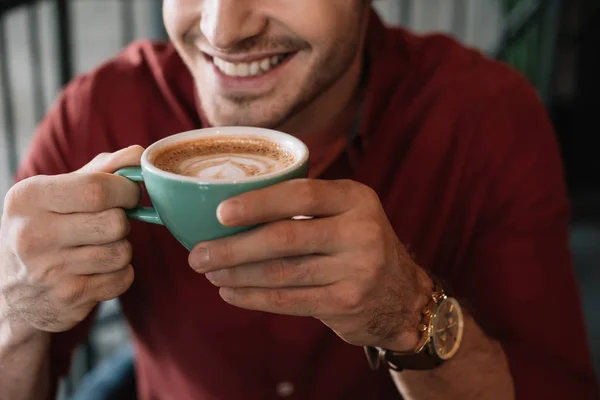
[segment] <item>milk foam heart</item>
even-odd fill
[[[252,177],[264,175],[281,170],[295,163],[295,155],[288,149],[272,140],[259,137],[245,136],[217,136],[215,137],[206,137],[185,142],[177,143],[159,150],[151,161],[154,165],[163,170],[180,175],[198,178],[204,181],[237,181]]]
[[[210,155],[198,156],[183,160],[174,168],[176,173],[182,175],[196,177],[206,180],[238,180],[254,176],[267,174],[278,170],[282,168],[281,164],[278,160],[265,156],[250,154],[216,154]]]

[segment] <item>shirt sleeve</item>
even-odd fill
[[[72,172],[75,168],[73,161],[74,155],[80,150],[76,141],[78,131],[81,127],[82,120],[87,117],[89,109],[89,86],[86,78],[82,76],[71,83],[62,91],[57,100],[37,129],[27,154],[20,166],[15,178],[16,182],[23,180],[36,175],[54,175]],[[53,384],[57,383],[59,378],[68,373],[73,352],[77,345],[84,341],[92,325],[94,312],[92,312],[85,320],[69,331],[52,335],[50,352],[52,380]]]
[[[481,327],[491,336],[498,339],[506,352],[515,384],[517,399],[599,399],[597,385],[591,361],[579,290],[572,262],[569,243],[570,211],[559,147],[543,105],[532,88],[523,79],[504,88],[481,118],[477,133],[474,165],[481,166],[472,172],[473,184],[482,187],[480,211],[460,276],[454,283],[458,294],[469,300],[468,306]]]

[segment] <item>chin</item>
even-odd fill
[[[201,99],[203,110],[207,118],[212,126],[247,126],[272,129],[275,129],[283,124],[291,112],[281,105],[282,103],[276,100],[236,97],[237,98],[223,97],[217,95],[207,102]]]

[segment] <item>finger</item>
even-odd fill
[[[55,219],[56,226],[52,229],[63,247],[68,247],[96,245],[104,245],[120,241],[126,237],[130,230],[130,223],[123,209],[119,208],[112,208],[104,211],[93,213],[77,213],[57,216]]]
[[[123,269],[131,263],[132,255],[132,248],[130,242],[126,240],[119,241],[102,246],[85,246],[69,249],[66,258],[65,265],[67,270],[71,273],[77,275],[83,275],[104,274],[118,271]]]
[[[259,263],[254,263],[207,273],[206,276],[213,285],[220,287],[240,288],[247,287],[274,288],[324,286],[339,281],[343,276],[343,269],[338,266],[334,257],[326,256],[305,256],[303,257],[294,257],[282,258]]]
[[[75,173],[62,175],[41,177],[33,182],[29,194],[38,207],[48,211],[61,214],[98,212],[113,208],[134,208],[139,202],[141,194],[141,189],[139,185],[125,178],[107,173],[94,173],[88,174]]]
[[[91,161],[79,170],[77,172],[89,173],[98,172],[113,173],[121,168],[131,166],[139,166],[142,154],[145,149],[137,144],[112,153],[102,153],[98,155]]]
[[[117,271],[109,273],[93,275],[85,278],[88,279],[86,286],[89,291],[89,295],[92,300],[98,302],[111,300],[119,296],[129,289],[134,280],[134,271],[132,266],[128,265],[127,267]]]
[[[219,291],[221,297],[228,303],[235,306],[246,309],[279,314],[298,316],[308,316],[317,317],[321,315],[326,315],[331,313],[327,300],[329,289],[329,285],[324,287],[306,288],[288,288],[284,289],[262,288],[221,288]]]
[[[217,211],[217,215],[221,223],[228,226],[249,226],[261,223],[291,218],[298,215],[317,216],[332,216],[342,214],[353,206],[356,192],[363,189],[363,185],[347,180],[331,181],[307,179],[298,179],[284,182],[262,189],[245,193],[225,201],[220,204]]]
[[[315,254],[329,254],[335,252],[342,245],[337,243],[337,223],[334,218],[296,221],[287,220],[271,223],[243,233],[208,242],[198,244],[191,252],[189,258],[190,266],[198,272],[203,273],[241,265],[286,257],[301,256]]]
[[[70,279],[66,279],[57,286],[55,292],[56,300],[64,305],[91,304],[109,300],[117,297],[126,291],[132,285],[134,278],[134,272],[132,266],[128,266],[120,270],[114,272],[99,274],[74,276]]]

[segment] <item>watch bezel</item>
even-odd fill
[[[462,308],[456,298],[446,296],[437,304],[435,313],[431,321],[430,328],[430,333],[429,344],[432,351],[437,357],[444,361],[452,359],[460,349],[464,334],[464,316]],[[436,346],[436,335],[438,335],[435,331],[436,320],[439,318],[438,312],[444,304],[449,302],[454,306],[456,310],[458,329],[457,339],[451,351],[445,354],[441,353]]]
[[[423,333],[419,343],[413,351],[405,352],[398,352],[377,347],[365,346],[364,350],[371,368],[375,370],[379,368],[381,364],[386,364],[392,370],[399,372],[405,370],[419,370],[432,369],[453,358],[460,349],[464,334],[464,315],[462,307],[456,298],[447,296],[440,284],[436,282],[430,301],[425,308],[423,312],[423,319],[418,329]],[[451,302],[456,308],[459,328],[455,344],[451,351],[445,354],[440,353],[435,345],[435,334],[434,330],[436,319],[438,318],[440,307],[447,302]]]

